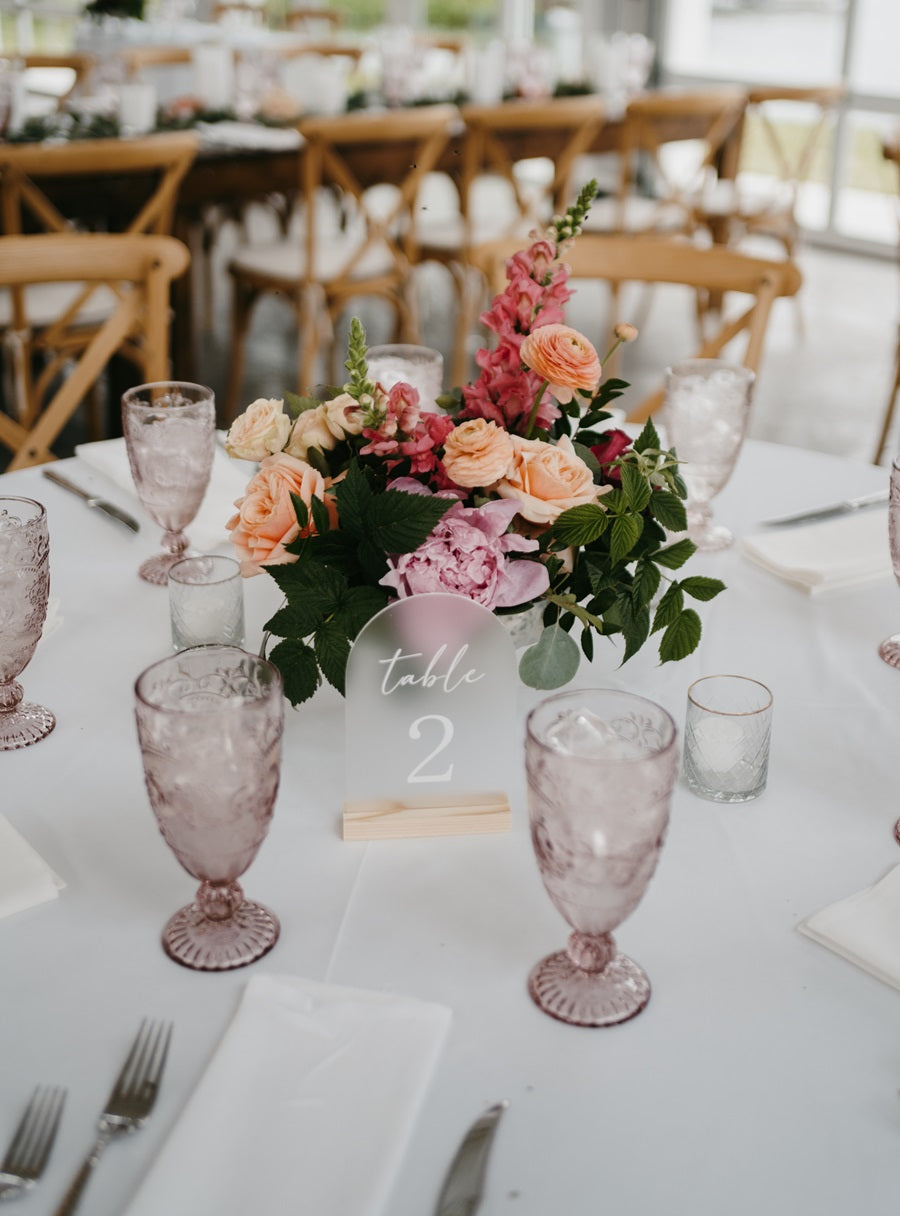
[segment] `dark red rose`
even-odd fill
[[[630,447],[633,439],[625,432],[619,429],[613,428],[602,433],[599,442],[592,446],[590,450],[601,466],[605,480],[617,482],[621,480],[618,468],[609,468],[610,463]]]

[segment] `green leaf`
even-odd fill
[[[311,506],[315,530],[319,535],[323,535],[331,530],[331,521],[326,506],[317,496],[313,495],[311,499]]]
[[[639,436],[634,442],[633,447],[635,451],[642,452],[648,449],[655,450],[660,450],[660,439],[651,418],[647,420]]]
[[[389,490],[370,499],[367,528],[373,544],[385,553],[397,554],[411,552],[421,545],[446,512],[458,500]]]
[[[643,511],[647,505],[653,491],[636,463],[624,460],[620,466],[622,487],[632,509],[636,512]]]
[[[626,662],[643,646],[650,632],[650,617],[649,610],[645,605],[635,604],[630,595],[623,594],[617,601],[622,632],[626,644],[622,662]]]
[[[301,532],[307,530],[309,519],[309,511],[305,502],[299,495],[291,492],[290,497],[293,504]]]
[[[350,588],[344,596],[340,607],[334,618],[350,639],[355,639],[366,623],[386,605],[388,598],[388,590],[377,587],[362,585]]]
[[[265,624],[266,631],[280,638],[296,638],[303,639],[312,635],[325,619],[326,614],[320,606],[302,598],[293,604],[289,604],[278,610]]]
[[[721,580],[704,576],[691,576],[684,579],[680,582],[683,591],[694,599],[701,601],[708,601],[712,599],[725,589],[725,585]]]
[[[269,654],[269,658],[280,671],[283,679],[285,696],[295,706],[312,697],[321,682],[315,655],[311,647],[296,639],[288,639],[277,644]]]
[[[330,476],[331,471],[323,451],[316,446],[312,446],[307,449],[306,459],[307,463],[320,473],[324,477]]]
[[[658,569],[651,559],[641,558],[637,564],[633,580],[631,594],[635,603],[645,605],[649,604],[659,587],[661,576]]]
[[[523,653],[519,666],[520,679],[529,687],[546,690],[558,688],[570,681],[577,672],[580,662],[579,648],[573,639],[557,625],[545,627],[538,642]]]
[[[669,569],[679,569],[696,551],[696,546],[690,539],[685,538],[653,554],[653,559],[657,564]]]
[[[593,660],[594,652],[594,634],[591,629],[586,628],[581,630],[580,641],[581,649],[586,658],[590,662]]]
[[[563,544],[580,547],[590,544],[605,532],[610,519],[604,508],[596,504],[583,504],[567,510],[560,514],[551,529],[553,538],[560,540]]]
[[[340,573],[314,561],[300,562],[266,567],[266,571],[273,579],[290,602],[303,600],[320,607],[323,613],[337,608],[346,586],[346,581]]]
[[[673,532],[683,532],[687,526],[687,521],[684,503],[673,493],[666,490],[658,489],[653,492],[647,504],[651,513],[664,527]]]
[[[625,514],[616,517],[613,522],[611,532],[610,555],[613,561],[622,560],[631,550],[639,538],[643,527],[643,522],[640,516]]]
[[[314,641],[315,655],[322,673],[332,686],[343,695],[345,690],[346,667],[351,644],[343,628],[335,620],[324,624],[316,633]]]
[[[601,472],[600,464],[589,447],[576,439],[573,443],[573,448],[575,452],[588,467],[596,480]],[[587,436],[580,436],[581,439]]]
[[[683,611],[683,595],[679,583],[672,583],[660,600],[653,619],[652,632],[656,632],[660,629],[670,626]]]
[[[314,398],[299,394],[289,391],[285,391],[283,397],[284,406],[286,407],[286,412],[294,421],[302,413],[317,407],[320,403]]]
[[[365,477],[356,461],[352,461],[348,467],[345,478],[338,484],[335,491],[341,530],[357,538],[361,538],[366,533],[369,513],[374,496]]]
[[[701,623],[698,614],[692,609],[686,609],[668,626],[660,642],[659,654],[662,662],[681,660],[694,651],[699,643],[701,635]]]

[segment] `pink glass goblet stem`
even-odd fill
[[[283,698],[280,674],[269,662],[235,647],[209,645],[190,648],[154,664],[139,677],[135,686],[137,727],[149,799],[162,835],[185,870],[201,883],[192,903],[176,912],[164,928],[162,942],[166,953],[177,962],[197,970],[225,970],[243,966],[266,954],[279,938],[280,926],[276,916],[264,906],[246,899],[238,879],[251,864],[267,833],[278,788],[283,720]]]
[[[893,460],[890,476],[888,523],[888,538],[893,569],[896,580],[900,585],[900,455]],[[891,666],[900,669],[900,633],[885,638],[879,646],[878,652],[880,657]]]
[[[162,540],[163,552],[143,563],[139,571],[141,578],[158,585],[165,585],[170,567],[183,556],[189,543],[184,529],[194,520],[204,497],[212,469],[215,434],[215,400],[212,390],[202,385],[173,381],[141,385],[126,391],[122,399],[122,421],[128,457],[137,493],[145,510],[164,531]]]
[[[55,727],[55,716],[43,706],[23,701],[23,690],[16,678],[30,662],[42,633],[49,595],[49,538],[45,507],[34,500],[16,497],[0,497],[0,750],[12,750],[30,745],[46,737]]]
[[[616,948],[612,932],[637,906],[654,871],[665,834],[676,771],[676,731],[671,717],[655,703],[620,690],[588,689],[554,696],[540,703],[529,715],[525,738],[532,843],[545,890],[573,930],[566,949],[544,958],[530,973],[528,988],[533,1001],[548,1014],[570,1024],[597,1027],[617,1024],[638,1014],[649,1000],[650,983],[640,967]]]

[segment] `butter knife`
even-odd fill
[[[136,533],[140,530],[140,524],[134,517],[104,498],[93,495],[54,469],[45,468],[41,471],[45,477],[61,487],[75,494],[84,500],[88,506],[105,514]]]
[[[819,508],[790,515],[762,521],[762,527],[782,527],[815,522],[886,504],[889,497],[889,491],[887,487],[876,492]]]
[[[488,1157],[499,1120],[509,1103],[505,1100],[492,1106],[473,1123],[463,1139],[447,1172],[434,1216],[473,1216],[480,1206]]]

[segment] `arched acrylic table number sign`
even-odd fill
[[[381,610],[360,632],[349,655],[346,680],[347,794],[343,816],[343,837],[349,840],[499,832],[510,828],[508,788],[516,751],[516,661],[508,633],[489,610],[463,597],[436,592],[402,599]]]

